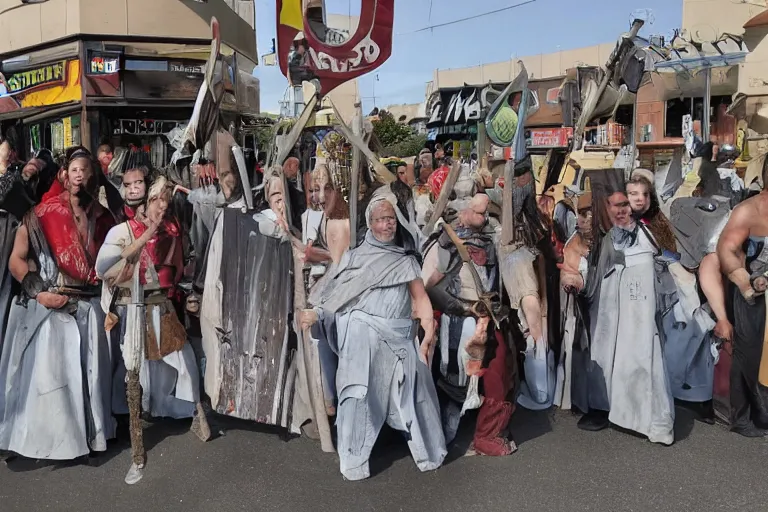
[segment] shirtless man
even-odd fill
[[[764,274],[768,267],[768,192],[764,189],[760,194],[745,201],[734,209],[721,235],[717,249],[722,271],[734,285],[734,329],[733,360],[730,377],[731,425],[732,431],[747,437],[761,437],[766,434],[763,429],[768,427],[768,361],[760,361],[768,355],[764,352],[765,319],[764,278]],[[767,174],[764,168],[764,183]]]

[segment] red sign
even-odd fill
[[[531,129],[528,138],[528,147],[537,148],[555,148],[566,147],[568,146],[569,138],[573,136],[573,128],[553,128],[551,129]]]

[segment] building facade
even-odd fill
[[[768,90],[768,3],[764,0],[751,0],[739,3],[731,0],[682,0],[681,38],[698,43],[712,43],[730,34],[742,38],[750,52],[742,63],[712,69],[710,99],[710,133],[713,139],[722,143],[734,143],[739,121],[760,111]],[[513,80],[520,70],[518,60],[523,62],[540,103],[540,111],[525,122],[530,133],[529,144],[535,147],[539,144],[567,141],[567,128],[574,120],[565,118],[552,108],[558,102],[557,88],[573,70],[604,66],[617,43],[611,43],[547,54],[519,57],[507,61],[457,69],[434,70],[432,83],[427,83],[428,117],[430,113],[429,101],[444,93],[471,95],[470,89],[477,87],[476,100],[482,102],[482,89],[493,85],[496,89]],[[683,116],[690,115],[697,130],[701,132],[706,85],[705,72],[695,68],[688,76],[671,73],[649,73],[649,80],[637,93],[636,139],[639,147],[676,147],[682,144]],[[616,138],[607,133],[603,136],[601,131],[611,132],[607,125],[588,132],[588,144],[613,146]],[[623,123],[631,124],[634,95],[629,95],[615,114],[621,117]],[[736,100],[743,103],[741,110],[732,108]]]
[[[81,144],[91,148],[105,142],[120,145],[151,146],[156,159],[153,163],[163,164],[171,152],[166,140],[173,129],[190,118],[211,46],[211,17],[217,17],[221,32],[224,63],[229,69],[227,86],[234,97],[223,108],[235,121],[241,113],[257,114],[259,110],[258,81],[251,76],[257,61],[254,11],[239,0],[209,0],[205,3],[188,0],[54,0],[37,4],[26,4],[18,0],[0,0],[0,128],[22,156],[45,146],[57,153],[69,146]]]

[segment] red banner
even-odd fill
[[[341,44],[331,44],[318,38],[307,20],[301,0],[277,0],[277,52],[279,64],[282,72],[295,85],[299,85],[305,80],[319,79],[321,94],[325,95],[346,81],[352,80],[381,66],[391,56],[394,14],[394,0],[363,0],[358,26],[354,34]],[[295,40],[300,31],[304,36]]]

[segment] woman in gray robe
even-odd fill
[[[441,423],[437,395],[427,362],[434,343],[434,324],[432,307],[420,277],[421,269],[415,257],[392,242],[398,226],[394,206],[384,198],[376,198],[369,205],[365,215],[369,229],[363,242],[355,249],[346,253],[338,266],[330,271],[314,290],[310,302],[317,307],[302,314],[302,323],[307,326],[319,320],[322,331],[339,360],[336,381],[339,405],[337,410],[338,450],[342,475],[348,480],[361,480],[370,476],[369,459],[374,443],[385,422],[395,429],[406,433],[409,447],[420,471],[434,470],[441,465],[447,453]],[[417,327],[412,314],[419,319],[425,334],[418,353],[416,347]]]

